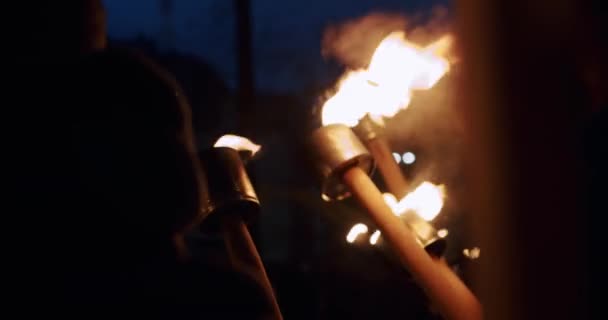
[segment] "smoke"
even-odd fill
[[[366,66],[379,42],[391,32],[397,30],[404,30],[406,25],[404,17],[399,15],[379,13],[374,13],[364,17],[343,23],[344,24],[329,26],[325,31],[322,40],[322,53],[324,57],[336,59],[345,65],[353,69],[361,68]]]
[[[359,69],[367,66],[375,49],[382,39],[394,31],[405,31],[407,38],[419,44],[424,45],[436,39],[447,32],[449,25],[448,21],[449,17],[447,8],[439,6],[434,8],[427,14],[419,14],[407,17],[399,14],[377,12],[336,25],[331,25],[326,28],[322,38],[322,54],[325,58],[334,59],[351,69]]]

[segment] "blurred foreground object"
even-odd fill
[[[473,236],[484,252],[473,275],[474,288],[484,305],[488,319],[589,319],[589,234],[585,226],[591,213],[583,197],[589,190],[585,180],[590,178],[587,161],[582,155],[583,130],[586,114],[590,109],[590,94],[583,81],[582,68],[602,47],[592,36],[595,31],[587,27],[598,23],[605,24],[606,20],[590,20],[582,15],[581,6],[588,2],[567,0],[547,1],[515,1],[459,0],[456,5],[464,67],[459,105],[467,122],[467,179],[471,182],[468,202],[472,210],[469,220]],[[606,65],[605,57],[598,67]]]

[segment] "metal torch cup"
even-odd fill
[[[417,240],[425,249],[428,253],[434,256],[442,256],[447,247],[447,243],[446,239],[439,236],[435,227],[429,222],[420,217],[419,215],[412,211],[409,211],[401,216],[402,219],[411,230],[415,233]]]
[[[219,217],[225,214],[239,214],[246,222],[250,221],[259,214],[260,208],[260,203],[257,195],[245,168],[243,158],[243,154],[231,148],[223,147],[206,149],[199,154],[199,159],[203,168],[207,175],[208,193],[208,200],[203,204],[202,211],[204,215],[209,217],[203,225],[215,229],[217,225]]]
[[[235,269],[243,268],[251,272],[264,291],[272,310],[272,319],[282,320],[282,315],[262,260],[247,227],[246,223],[252,221],[260,212],[260,202],[246,170],[244,161],[251,156],[227,147],[216,147],[203,151],[198,155],[203,168],[206,171],[209,197],[202,209],[203,213],[209,216],[200,227],[203,232],[218,233],[222,234],[230,262]]]
[[[408,185],[400,169],[393,159],[392,152],[390,151],[388,142],[384,136],[380,133],[382,129],[368,115],[361,119],[357,126],[353,129],[356,134],[366,145],[375,159],[379,170],[384,179],[389,191],[399,199],[406,195]],[[429,222],[423,219],[414,212],[409,212],[402,216],[408,226],[416,235],[418,242],[431,254],[437,256],[441,256],[447,247],[447,240],[438,236],[436,228]]]
[[[336,200],[341,200],[350,196],[350,192],[342,181],[342,173],[356,165],[368,174],[372,173],[374,166],[374,162],[372,157],[366,148],[350,128],[344,125],[335,124],[322,127],[314,131],[311,137],[310,144],[316,158],[314,162],[321,179],[322,198],[327,201]]]

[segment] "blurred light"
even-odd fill
[[[401,159],[401,157],[398,153],[394,153],[394,151],[392,154],[396,162],[396,163],[400,163]]]
[[[416,160],[416,157],[414,153],[410,152],[405,152],[402,157],[403,162],[408,165],[409,165],[413,164]]]
[[[355,241],[360,234],[363,234],[368,232],[368,228],[365,224],[359,223],[352,227],[346,237],[347,242],[352,243]]]
[[[472,260],[477,259],[480,257],[480,248],[476,247],[471,248],[473,249],[465,249],[463,250],[463,254],[468,258]]]
[[[376,245],[381,234],[380,230],[377,230],[371,235],[370,240],[370,244],[372,245]]]
[[[399,208],[398,207],[398,201],[394,195],[390,193],[383,193],[383,198],[385,202],[397,216],[400,213],[396,212]]]
[[[443,228],[444,229],[441,229],[437,231],[437,235],[439,238],[443,238],[447,237],[449,233],[447,229]]]
[[[445,189],[443,185],[435,185],[427,181],[424,181],[413,191],[409,193],[403,198],[395,204],[394,196],[385,194],[384,197],[385,202],[389,205],[395,214],[399,216],[404,214],[408,211],[411,210],[425,220],[430,221],[434,219],[440,212],[444,203],[445,193]]]

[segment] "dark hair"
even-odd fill
[[[17,14],[24,22],[22,32],[18,37],[19,49],[27,55],[47,54],[54,52],[61,54],[81,52],[99,48],[105,46],[105,12],[101,0],[65,0],[61,1],[41,1],[33,3],[29,1],[19,1]]]

